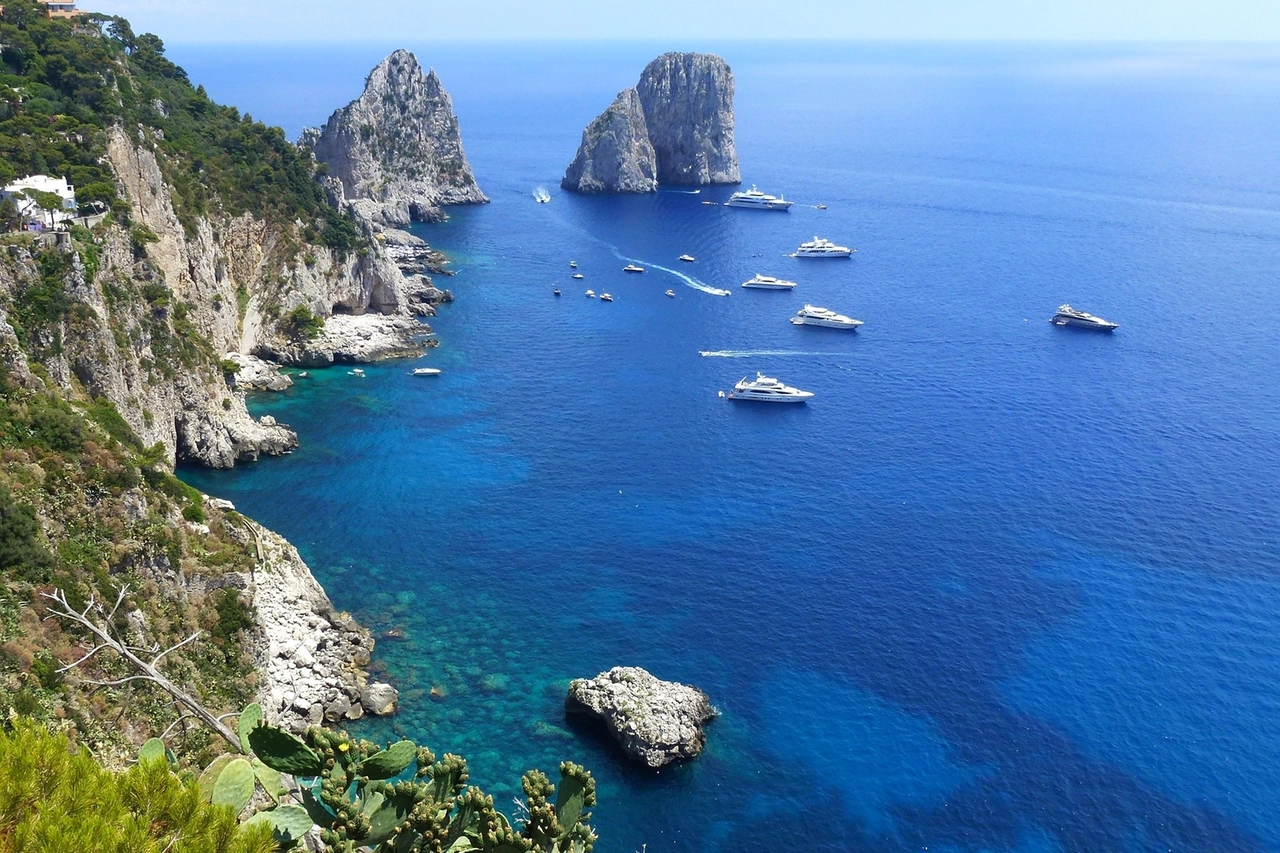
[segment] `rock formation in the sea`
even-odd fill
[[[345,196],[364,217],[393,226],[403,226],[412,221],[438,221],[444,219],[443,205],[486,202],[463,151],[458,124],[451,100],[433,69],[425,74],[413,53],[399,49],[382,61],[369,75],[363,95],[332,115],[323,129],[306,129],[300,139],[342,184]]]
[[[612,105],[586,128],[577,154],[561,183],[565,189],[587,193],[652,192],[658,184],[697,185],[739,183],[740,175],[734,140],[733,77],[727,64],[719,56],[696,53],[666,53],[646,66],[636,87],[622,91]]]
[[[577,679],[571,682],[566,701],[566,716],[586,715],[602,723],[628,755],[653,768],[661,767],[673,761],[698,756],[705,744],[704,724],[718,715],[705,693],[691,686],[659,680],[644,669],[633,667],[616,667],[591,679]]]
[[[638,94],[635,89],[627,89],[620,93],[614,103],[585,129],[578,153],[562,180],[563,188],[583,193],[647,193],[657,189],[657,163]]]

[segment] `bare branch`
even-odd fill
[[[116,680],[88,681],[90,685],[101,687],[129,686],[136,681],[149,681],[169,694],[179,704],[189,709],[192,715],[221,737],[238,753],[242,750],[238,735],[216,716],[206,709],[189,693],[172,682],[157,669],[156,665],[165,655],[193,641],[199,636],[199,632],[173,646],[158,653],[149,663],[138,656],[134,649],[113,634],[112,620],[126,597],[127,587],[122,587],[112,608],[109,613],[91,597],[89,603],[83,611],[77,611],[70,606],[62,589],[55,589],[52,593],[42,592],[42,596],[60,606],[48,608],[50,615],[74,622],[97,638],[97,647],[76,664],[84,663],[101,649],[111,649],[126,661],[140,674]],[[90,616],[91,612],[103,613],[108,618],[101,623]]]
[[[75,668],[86,662],[90,659],[98,652],[109,646],[99,644],[86,653],[83,657],[72,663],[66,665],[56,670],[57,673],[63,673]]]

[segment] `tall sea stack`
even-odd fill
[[[425,74],[413,53],[398,49],[371,71],[362,96],[333,114],[323,129],[305,129],[299,143],[310,146],[318,161],[327,165],[331,175],[341,180],[346,198],[368,219],[399,227],[414,221],[443,221],[443,205],[488,202],[478,187],[462,147],[458,123],[451,100],[433,69]]]
[[[594,120],[584,132],[580,147],[561,184],[567,190],[588,193],[630,193],[655,191],[659,183],[682,185],[733,184],[741,181],[734,140],[733,77],[728,65],[718,55],[691,53],[665,53],[644,69],[637,87],[624,90],[606,111]]]

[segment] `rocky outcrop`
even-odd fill
[[[333,724],[359,719],[366,711],[382,715],[394,713],[397,697],[394,687],[368,682],[366,670],[375,643],[370,634],[349,615],[336,610],[294,547],[276,534],[246,519],[244,529],[258,553],[258,565],[244,581],[256,617],[257,635],[254,645],[255,665],[262,678],[259,700],[269,721],[299,732],[310,725]],[[375,696],[378,701],[365,701],[366,696]]]
[[[234,387],[241,390],[266,391],[282,391],[294,385],[292,379],[281,371],[278,365],[263,360],[251,355],[232,352],[224,356],[225,361],[235,363],[238,367],[233,378]]]
[[[620,93],[611,106],[586,128],[577,154],[561,182],[562,188],[583,193],[648,193],[657,189],[657,163],[638,93],[635,89],[627,89]]]
[[[706,694],[696,688],[674,682],[661,681],[642,668],[616,667],[591,679],[577,679],[571,682],[566,701],[566,716],[585,715],[603,724],[627,754],[653,768],[659,768],[673,761],[698,756],[705,744],[703,725],[717,715]]]
[[[740,175],[734,139],[734,81],[728,65],[719,56],[696,53],[666,53],[646,66],[637,87],[622,91],[611,106],[587,127],[575,159],[562,179],[562,188],[586,193],[639,193],[655,191],[659,184],[696,185],[739,183]]]
[[[345,196],[365,218],[400,227],[412,221],[437,221],[444,218],[443,205],[486,202],[463,151],[458,124],[450,98],[434,71],[424,73],[413,53],[398,49],[370,72],[363,95],[332,115],[323,129],[306,129],[299,143],[311,147],[317,160],[329,166],[330,174],[341,182]]]

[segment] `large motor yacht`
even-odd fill
[[[757,273],[753,278],[740,285],[745,288],[779,290],[791,290],[796,286],[796,282],[779,279],[771,276],[765,276]]]
[[[850,258],[853,250],[848,247],[838,246],[829,240],[815,236],[812,241],[805,242],[790,256],[798,258]]]
[[[735,384],[733,392],[728,395],[730,399],[736,400],[783,403],[802,403],[814,397],[813,393],[785,385],[775,378],[768,377],[758,372],[756,379],[750,380],[745,377]]]
[[[1052,323],[1059,326],[1074,326],[1110,332],[1118,328],[1118,324],[1114,323],[1084,312],[1074,309],[1067,303],[1058,308],[1057,312],[1051,319]]]
[[[810,325],[831,328],[855,330],[862,325],[863,321],[839,314],[827,308],[813,306],[806,304],[790,322],[796,325]]]
[[[724,206],[763,210],[775,210],[786,211],[794,204],[790,201],[764,193],[754,186],[748,191],[735,192],[725,204]]]

